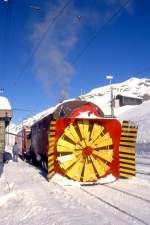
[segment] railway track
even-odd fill
[[[140,196],[136,194],[131,193],[127,191],[114,187],[110,186],[111,185],[104,184],[104,186],[112,190],[115,190],[125,194],[129,196],[131,196],[144,201],[150,203],[150,199],[147,199]]]
[[[148,156],[136,156],[136,176],[139,178],[143,179],[150,180],[150,157]]]
[[[129,192],[130,190],[126,191],[112,186],[112,185],[116,185],[117,187],[117,183],[108,184],[86,185],[83,184],[79,187],[74,186],[70,187],[72,185],[66,186],[68,185],[61,185],[56,182],[55,184],[60,186],[66,192],[70,194],[68,195],[76,196],[76,201],[80,201],[82,205],[86,208],[88,206],[89,208],[92,202],[92,209],[94,210],[95,206],[97,211],[101,212],[106,211],[108,215],[107,214],[108,218],[112,216],[112,214],[117,216],[120,220],[126,221],[126,224],[150,225],[149,219],[150,196],[149,194],[149,198],[148,198],[141,196],[140,197],[140,192],[142,196],[142,191],[141,187],[136,186],[139,190],[140,191],[139,195],[133,193],[134,192],[134,188],[133,186],[132,188],[132,193]],[[136,184],[133,184],[134,187]],[[78,195],[76,194],[74,193],[78,193]],[[102,223],[103,225],[103,220]]]
[[[140,174],[147,176],[150,176],[150,173],[147,173],[143,171],[138,171],[135,173]]]
[[[149,159],[150,161],[150,156],[143,156],[137,155],[136,158],[139,159]]]
[[[103,185],[104,188],[105,186],[105,191],[109,189],[109,191],[111,194],[112,197],[113,195],[117,196],[120,192],[122,196],[124,195],[124,197],[120,198],[120,199],[119,201],[110,198],[106,197],[102,194],[103,193],[97,194],[93,193],[95,192],[93,188],[90,188],[90,191],[86,186],[86,188],[82,186],[81,189],[84,192],[88,195],[96,199],[100,202],[106,204],[106,205],[111,207],[119,212],[124,214],[127,216],[128,216],[137,222],[142,224],[146,225],[150,224],[148,220],[147,221],[146,216],[142,215],[142,213],[137,212],[133,209],[132,208],[130,204],[126,208],[126,204],[122,204],[124,203],[124,201],[121,201],[122,198],[123,200],[124,198],[126,203],[126,199],[133,198],[132,199],[132,205],[133,203],[138,201],[138,204],[139,206],[146,205],[148,209],[150,206],[150,199],[146,199],[141,196],[139,196],[135,194],[127,192],[128,191],[121,190],[115,187],[112,187],[108,185]],[[111,188],[111,192],[110,190]],[[113,193],[114,191],[115,193]],[[137,215],[138,213],[138,217]],[[98,186],[97,187],[98,189]]]
[[[142,180],[146,180],[146,181],[150,182],[150,173],[140,172],[142,171],[137,171],[136,173],[136,177]]]

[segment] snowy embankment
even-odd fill
[[[131,109],[119,115],[118,118],[121,120],[131,120],[135,122],[138,126],[137,146],[137,153],[140,154],[146,155],[150,155],[150,118],[150,100],[144,101],[141,105],[135,106]]]

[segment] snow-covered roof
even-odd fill
[[[11,106],[7,98],[3,96],[0,96],[0,110],[11,110]]]

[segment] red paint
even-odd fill
[[[83,151],[83,155],[90,156],[92,154],[93,150],[90,146],[88,146],[84,148]]]
[[[94,106],[90,103],[88,103],[75,109],[70,115],[70,117],[76,117],[81,116],[79,115],[85,112],[90,113],[88,114],[93,114],[98,117],[104,116],[103,115],[102,111],[101,114],[96,107],[92,107]]]

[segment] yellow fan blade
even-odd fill
[[[111,150],[102,150],[98,151],[94,150],[93,153],[95,155],[103,159],[108,162],[111,162],[113,160],[113,156],[112,158],[113,154],[113,151]]]
[[[84,182],[88,181],[92,181],[90,182],[95,181],[97,180],[97,177],[94,170],[92,162],[90,158],[91,157],[87,157],[84,168],[83,179]]]
[[[78,160],[73,166],[66,171],[67,176],[68,176],[73,179],[79,181],[81,180],[81,177],[84,166],[85,161],[82,157],[82,159]]]
[[[74,142],[77,142],[75,143],[79,142],[80,138],[76,130],[75,131],[75,126],[72,124],[70,124],[68,128],[68,129],[70,133],[73,137],[74,138]]]
[[[79,161],[79,154],[71,154],[73,155],[61,156],[57,158],[57,159],[61,168],[65,170],[66,170],[74,164]]]
[[[80,142],[76,144],[76,150],[83,150],[83,147],[81,143]]]
[[[63,153],[64,152],[73,153],[74,152],[74,148],[69,147],[71,148],[62,146],[57,146],[57,152]]]
[[[82,138],[88,138],[89,136],[89,121],[88,120],[84,120],[82,121],[78,121],[77,124],[79,128]]]
[[[99,143],[96,145],[95,146],[96,150],[98,148],[106,147],[110,148],[108,147],[112,145],[112,140],[110,137],[110,139],[103,141],[100,143]]]
[[[74,142],[75,142],[75,139],[68,128],[68,126],[66,130],[65,128],[64,135],[66,136]]]
[[[105,172],[109,170],[110,168],[109,164],[108,166],[107,163],[103,161],[99,158],[96,159],[98,163],[102,166],[103,166]]]
[[[101,147],[112,145],[113,141],[112,143],[112,138],[110,138],[110,136],[108,132],[102,137],[100,135],[93,143],[93,145],[94,143],[96,148]]]
[[[71,149],[75,149],[75,144],[72,143],[63,139],[64,138],[60,138],[57,143],[57,146],[61,146],[65,147],[69,149],[70,148]]]
[[[82,151],[81,149],[72,149],[67,147],[61,146],[57,146],[57,151],[58,155],[61,154],[65,154],[65,155],[69,154],[73,154],[76,153],[74,154],[80,153],[81,155]]]
[[[105,164],[102,162],[98,161],[98,160],[93,158],[93,156],[90,156],[94,165],[95,168],[99,177],[102,177],[105,173]]]
[[[86,143],[84,139],[80,141],[79,144],[82,148],[82,149],[86,147]]]
[[[104,127],[98,124],[94,123],[91,133],[90,138],[92,143],[98,138],[103,131],[104,129]]]

